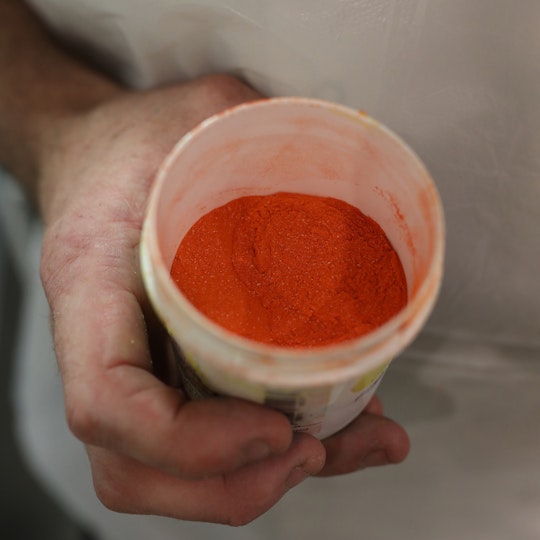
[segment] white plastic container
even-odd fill
[[[194,399],[217,393],[240,397],[269,405],[284,412],[296,430],[309,432],[322,439],[343,428],[359,414],[373,395],[388,365],[414,338],[425,322],[434,304],[441,282],[444,245],[443,213],[435,186],[421,161],[399,138],[365,114],[332,103],[302,98],[276,98],[238,106],[208,119],[182,138],[161,167],[151,194],[141,242],[141,259],[144,282],[153,305],[172,338],[186,392]],[[241,196],[271,194],[279,191],[295,192],[338,198],[352,204],[379,223],[401,258],[409,291],[408,303],[397,315],[376,330],[358,339],[331,346],[312,349],[293,349],[274,347],[242,338],[213,323],[186,300],[171,278],[170,270],[179,243],[191,226],[203,215],[213,209]]]

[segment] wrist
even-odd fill
[[[121,87],[68,53],[61,47],[23,1],[0,2],[0,163],[19,180],[32,200],[38,201],[40,197],[42,170],[50,154],[62,138],[63,129],[70,124],[71,120],[123,91]]]

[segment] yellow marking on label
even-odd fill
[[[355,393],[359,392],[367,388],[380,377],[380,376],[386,369],[390,362],[389,361],[368,372],[358,379],[352,388],[352,392]]]

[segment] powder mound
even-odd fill
[[[170,273],[180,289],[192,304],[209,318],[231,331],[250,339],[284,347],[318,347],[357,338],[381,325],[403,308],[407,300],[407,288],[401,261],[380,226],[356,208],[338,199],[291,193],[278,193],[271,195],[238,198],[206,214],[188,232],[180,244]]]

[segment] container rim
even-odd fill
[[[293,387],[335,383],[364,374],[391,360],[414,339],[426,321],[436,301],[442,278],[445,237],[444,215],[438,191],[428,171],[416,153],[395,133],[363,112],[338,104],[313,98],[295,97],[278,97],[243,103],[216,114],[203,121],[181,138],[159,167],[150,195],[140,243],[140,258],[144,285],[154,308],[172,338],[189,350],[203,351],[205,359],[216,370],[239,374],[253,381],[284,387]],[[431,211],[433,218],[433,250],[424,281],[412,293],[403,309],[381,326],[364,336],[335,344],[311,348],[294,348],[273,346],[248,339],[232,333],[206,317],[187,300],[173,281],[160,253],[156,224],[161,190],[169,169],[184,149],[204,134],[212,125],[253,109],[280,106],[292,106],[321,108],[378,130],[399,144],[417,165],[433,193]]]

